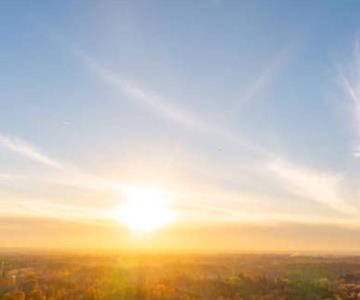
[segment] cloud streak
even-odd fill
[[[356,42],[353,53],[353,61],[351,65],[351,71],[353,71],[353,75],[344,75],[343,71],[340,74],[341,83],[344,90],[346,94],[349,98],[351,100],[352,110],[355,125],[354,126],[356,131],[357,139],[354,149],[353,153],[354,157],[360,158],[360,47],[359,42]]]
[[[52,176],[43,177],[35,175],[30,178],[26,176],[6,174],[0,174],[0,180],[16,179],[18,181],[30,180],[38,182],[52,183],[88,189],[111,190],[121,191],[126,185],[123,183],[104,179],[90,173],[84,172],[78,167],[70,163],[62,161],[61,162],[47,155],[36,146],[29,142],[14,136],[0,134],[0,146],[27,159],[38,163],[55,170],[60,171],[56,174],[52,174]]]
[[[105,67],[86,55],[79,51],[76,51],[77,55],[84,61],[103,82],[117,89],[124,94],[133,99],[134,99],[144,107],[151,110],[161,117],[169,120],[189,130],[195,131],[202,134],[212,135],[229,140],[256,153],[264,155],[266,154],[264,149],[255,145],[240,137],[234,133],[221,127],[212,125],[212,123],[203,119],[192,112],[178,107],[170,101],[168,101],[161,96],[151,91],[148,91],[134,83],[126,79],[119,74]]]
[[[262,70],[259,75],[253,83],[245,90],[243,94],[239,99],[238,104],[232,108],[231,112],[232,114],[238,111],[239,107],[255,99],[259,95],[277,78],[279,74],[289,63],[294,55],[295,52],[299,50],[301,44],[297,43],[292,45],[279,53],[271,62],[267,67]]]
[[[282,159],[276,159],[270,162],[265,166],[268,170],[282,180],[286,189],[293,194],[306,198],[328,206],[339,212],[343,213],[347,215],[351,215],[355,213],[354,208],[344,201],[341,190],[341,182],[342,178],[341,175],[328,172],[322,172],[311,168],[307,168]]]
[[[43,153],[35,146],[16,137],[0,134],[0,146],[1,146],[19,155],[27,158],[31,160],[42,164],[47,166],[58,170],[63,169],[63,165],[59,162],[49,157]]]
[[[245,148],[258,156],[262,160],[266,162],[262,172],[267,172],[275,176],[282,187],[292,193],[330,207],[341,213],[350,215],[354,210],[342,199],[341,190],[341,176],[335,173],[327,173],[279,158],[279,156],[267,150],[257,146],[234,133],[218,126],[189,111],[180,108],[168,101],[163,97],[155,93],[146,90],[115,72],[103,66],[93,59],[78,51],[77,54],[103,82],[115,88],[144,107],[151,110],[159,116],[180,125],[185,128],[203,134],[225,139]],[[126,188],[126,184],[119,182],[114,182],[103,179],[91,174],[85,173],[69,164],[64,163],[50,157],[30,143],[16,137],[0,134],[0,146],[28,159],[60,171],[59,177],[51,178],[46,178],[42,180],[63,184],[87,188],[95,188],[120,191]],[[360,131],[360,99],[349,84],[348,88],[358,109]],[[263,80],[267,81],[270,73],[265,72],[265,77],[261,79],[257,88],[261,88]],[[231,213],[225,209],[224,212]]]
[[[147,108],[151,108],[154,112],[163,118],[169,119],[174,122],[188,129],[194,130],[200,133],[224,138],[246,149],[259,156],[260,159],[265,161],[265,166],[264,171],[276,176],[280,182],[281,186],[292,193],[327,206],[343,214],[351,215],[355,210],[342,199],[341,190],[341,176],[335,173],[327,173],[279,158],[279,156],[240,137],[234,133],[215,126],[190,112],[181,109],[170,103],[160,96],[154,93],[145,90],[124,78],[119,74],[105,67],[83,53],[78,51],[77,54],[93,71],[103,82],[110,85],[126,95],[136,100],[142,105]],[[256,91],[261,88],[270,80],[273,71],[266,71],[255,86]],[[283,63],[277,62],[274,68],[277,69]],[[359,105],[359,130],[360,128],[360,103]],[[248,95],[253,98],[255,90]]]

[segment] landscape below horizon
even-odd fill
[[[292,254],[229,254],[225,255],[183,254],[93,254],[76,254],[56,252],[49,253],[17,251],[15,252],[1,252],[0,257],[0,299],[5,300],[76,300],[80,299],[89,300],[236,300],[306,300],[353,300],[360,299],[360,256],[307,256]]]

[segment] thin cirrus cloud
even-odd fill
[[[122,186],[119,182],[115,182],[103,179],[91,174],[81,171],[81,169],[72,164],[57,160],[46,154],[33,144],[18,137],[0,134],[0,146],[18,155],[58,171],[59,176],[54,175],[51,177],[39,177],[35,175],[31,178],[27,178],[27,180],[31,179],[35,181],[48,182],[83,188],[111,190],[119,190]],[[25,178],[19,175],[15,176],[9,174],[0,174],[0,180],[16,179],[20,181]]]
[[[288,66],[292,59],[295,55],[302,47],[302,42],[301,40],[296,43],[292,44],[279,53],[259,74],[259,76],[249,86],[239,98],[239,100],[235,106],[231,107],[231,114],[238,112],[239,108],[245,104],[256,99],[260,95],[277,79],[282,71]]]
[[[135,100],[145,108],[150,109],[159,116],[180,125],[185,128],[203,134],[212,135],[229,140],[253,152],[265,155],[265,150],[249,142],[245,139],[240,137],[232,132],[218,126],[211,125],[211,123],[203,119],[199,116],[190,111],[178,107],[161,96],[153,92],[145,90],[117,73],[107,68],[92,58],[80,51],[74,51],[103,82],[117,89],[124,94]]]
[[[275,159],[266,164],[267,169],[281,179],[286,189],[293,194],[324,204],[341,213],[348,215],[353,215],[355,212],[354,208],[343,199],[341,182],[343,177],[340,174],[320,171],[315,169],[306,167],[281,159]]]
[[[43,153],[35,146],[16,137],[0,134],[0,145],[5,148],[11,151],[29,159],[58,170],[63,169],[63,165],[59,162],[49,157]]]
[[[357,137],[356,144],[353,151],[353,156],[359,158],[360,158],[360,47],[359,42],[356,42],[354,49],[353,59],[350,70],[352,73],[352,75],[345,75],[344,72],[340,72],[341,83],[347,95],[351,101],[351,110],[353,114],[354,124],[355,129]]]
[[[280,159],[273,159],[268,161],[263,170],[269,172],[277,177],[281,181],[281,185],[286,187],[287,190],[294,194],[323,204],[343,214],[352,215],[355,210],[346,203],[341,197],[341,178],[338,174],[321,172],[317,170],[309,168]],[[119,191],[120,192],[128,187],[125,183],[116,181],[116,182],[100,178],[95,175],[82,172],[77,168],[65,163],[61,164],[38,150],[39,149],[29,143],[14,137],[11,138],[2,136],[2,141],[0,145],[7,148],[12,151],[29,159],[61,171],[62,176],[50,178],[32,178],[36,181],[57,183],[84,188]],[[232,209],[221,207],[212,206],[210,209],[207,203],[199,203],[203,210],[210,211],[215,210],[227,214],[229,218],[234,218],[234,216],[241,216]],[[9,179],[11,175],[5,174],[0,179]],[[22,178],[17,176],[18,181]],[[241,219],[245,219],[242,214]]]
[[[355,212],[354,208],[349,206],[341,197],[341,178],[338,174],[321,172],[317,170],[309,168],[281,159],[277,159],[273,158],[266,163],[263,171],[269,172],[277,177],[281,181],[281,185],[286,187],[287,190],[294,194],[323,204],[343,214],[351,215]],[[60,171],[62,175],[58,177],[50,178],[32,178],[36,181],[57,183],[84,188],[119,191],[120,193],[127,185],[117,181],[115,182],[100,178],[95,175],[82,172],[77,168],[65,163],[60,164],[57,160],[51,158],[39,150],[33,145],[18,138],[1,135],[1,141],[0,145],[24,157]],[[234,210],[215,206],[210,209],[207,203],[199,203],[203,210],[209,211],[216,210],[226,214],[229,218],[233,218],[238,215]],[[0,179],[7,180],[12,177],[7,174],[2,174]],[[21,176],[15,177],[21,181]],[[244,219],[243,215],[240,219]]]
[[[114,72],[108,69],[93,59],[81,52],[76,52],[81,58],[102,81],[114,87],[131,98],[135,99],[147,108],[151,108],[155,113],[164,118],[170,119],[188,129],[196,130],[199,133],[203,133],[227,139],[259,156],[260,159],[264,161],[264,166],[261,171],[275,175],[284,189],[294,194],[327,206],[342,214],[351,215],[356,210],[346,202],[341,195],[341,177],[338,173],[330,172],[324,172],[284,159],[279,159],[279,155],[258,146],[240,137],[232,132],[216,126],[189,112],[180,109],[171,104],[162,97],[154,93],[148,92]]]
[[[351,215],[354,210],[342,197],[341,188],[342,183],[341,176],[337,173],[325,172],[283,159],[279,159],[279,156],[240,137],[236,134],[215,125],[188,111],[181,109],[170,103],[163,96],[147,91],[113,71],[106,68],[93,59],[82,53],[78,53],[88,66],[103,82],[112,86],[136,101],[146,108],[151,110],[159,116],[170,120],[177,124],[201,134],[223,138],[256,154],[263,163],[261,171],[276,176],[280,186],[294,194],[327,206],[342,214]],[[119,190],[123,187],[122,183],[108,181],[91,174],[85,173],[77,168],[54,159],[44,153],[37,147],[17,137],[0,134],[0,146],[31,160],[60,171],[62,175],[67,174],[72,176],[60,176],[54,179],[55,182],[83,187]],[[355,96],[354,101],[359,109],[358,117],[360,115],[360,104],[359,98]]]
[[[9,174],[6,174],[0,173],[0,181],[3,180],[7,180],[13,177]]]

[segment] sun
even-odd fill
[[[174,213],[168,206],[169,199],[164,193],[157,189],[148,187],[140,186],[142,187],[133,187],[126,190],[126,203],[119,208],[117,215],[117,220],[128,227],[128,228],[137,233],[145,233],[153,231],[162,227],[174,220]]]

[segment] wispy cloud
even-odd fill
[[[354,209],[343,200],[341,196],[341,176],[337,174],[320,172],[320,171],[309,168],[281,159],[274,159],[275,155],[266,165],[264,170],[276,175],[282,186],[287,190],[292,193],[323,204],[330,207],[339,212],[349,215],[354,213]],[[58,161],[39,151],[38,148],[27,142],[18,138],[1,135],[0,145],[31,160],[35,161],[60,171],[59,176],[54,175],[50,178],[33,176],[32,178],[26,178],[26,181],[31,180],[72,186],[89,189],[98,189],[106,191],[122,192],[129,187],[125,182],[106,180],[95,175],[83,172],[78,168],[64,162],[60,164]],[[244,219],[246,214],[241,214],[232,208],[220,207],[211,208],[231,219],[237,216],[241,219]],[[21,182],[25,178],[20,176],[13,177],[7,174],[0,174],[0,179],[7,180],[12,177]],[[212,207],[204,203],[200,204],[203,210],[208,210]]]
[[[0,146],[1,146],[17,154],[27,158],[34,161],[38,162],[52,168],[58,169],[62,169],[63,167],[61,163],[49,157],[43,153],[38,148],[31,144],[23,140],[16,137],[0,134]]]
[[[281,159],[275,159],[268,162],[266,168],[280,179],[282,180],[284,188],[294,194],[326,205],[339,212],[349,215],[355,214],[355,209],[343,199],[341,187],[342,176],[336,173],[326,172],[319,171],[315,169],[306,167]]]
[[[266,166],[262,171],[269,172],[277,177],[281,185],[285,187],[287,191],[301,196],[330,207],[339,212],[347,214],[352,214],[354,209],[341,198],[341,176],[337,174],[327,173],[283,159],[278,159],[279,155],[275,154],[240,137],[237,134],[214,125],[189,111],[186,111],[177,107],[159,95],[152,92],[146,91],[141,87],[102,65],[93,59],[85,55],[81,51],[76,53],[80,56],[102,81],[116,88],[121,92],[134,99],[147,108],[151,108],[154,112],[160,116],[171,120],[188,129],[218,137],[225,138],[231,142],[235,143],[258,155],[259,159],[264,160]],[[254,89],[259,89],[270,79],[272,71],[266,71]],[[278,64],[282,64],[284,62],[276,62],[274,69],[279,68]],[[248,93],[251,98],[255,91]]]
[[[240,107],[248,102],[254,100],[266,90],[273,82],[286,67],[289,63],[297,51],[301,48],[299,43],[295,43],[297,44],[293,44],[281,51],[279,53],[259,74],[257,78],[247,88],[244,92],[239,98],[238,104],[231,108],[231,112],[233,113],[237,112]]]
[[[0,181],[3,180],[8,180],[12,178],[12,177],[10,174],[6,174],[0,173]]]
[[[122,76],[122,75],[109,69],[104,66],[80,51],[75,51],[78,56],[84,61],[103,82],[110,85],[139,103],[146,109],[150,109],[159,116],[178,124],[187,129],[204,134],[212,135],[229,140],[256,153],[266,154],[263,148],[258,147],[252,143],[232,132],[219,126],[213,125],[211,121],[206,120],[190,111],[179,107],[172,101],[167,100],[159,94],[147,90],[135,83],[130,81]]]
[[[341,72],[340,75],[341,83],[347,95],[351,101],[353,115],[357,137],[356,144],[354,148],[353,155],[356,157],[360,157],[360,47],[359,42],[356,42],[353,53],[353,57],[351,65],[350,70],[351,75],[347,74],[346,76],[344,72]]]
[[[34,175],[30,178],[27,176],[4,174],[0,174],[0,180],[16,179],[18,181],[29,180],[48,183],[52,183],[89,189],[112,190],[120,191],[125,185],[122,183],[105,179],[90,173],[82,171],[79,167],[68,162],[56,160],[43,152],[36,146],[29,142],[14,136],[0,134],[0,146],[25,158],[59,171],[58,173],[45,177]]]

